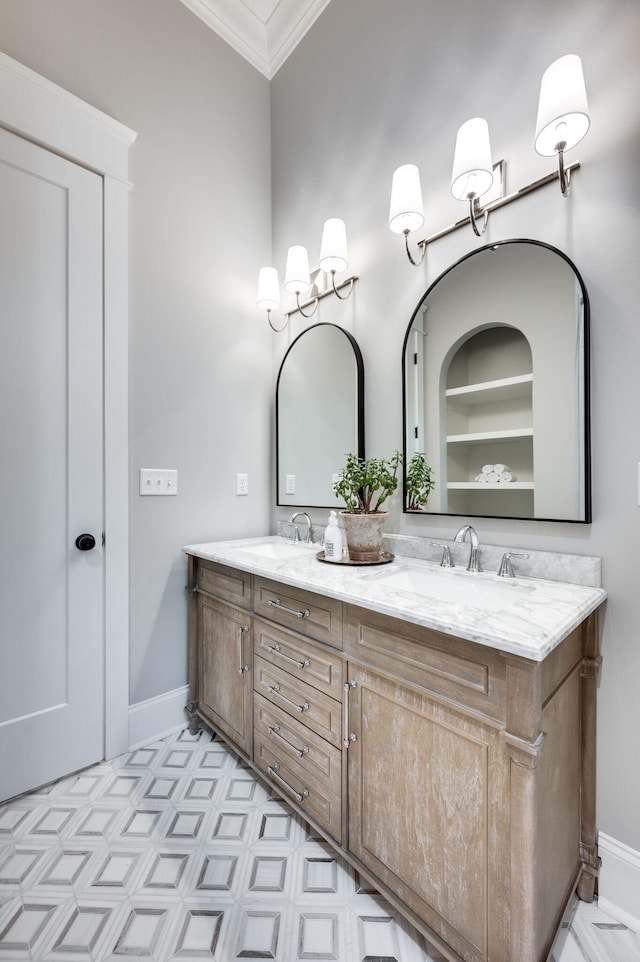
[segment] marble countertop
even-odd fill
[[[234,567],[289,585],[323,594],[353,604],[536,661],[541,661],[579,624],[605,600],[607,594],[602,588],[535,578],[504,579],[489,573],[468,573],[462,568],[444,569],[432,562],[397,555],[390,564],[378,566],[358,566],[326,563],[316,559],[320,545],[295,545],[280,536],[265,537],[189,545],[182,548],[186,554]],[[410,570],[419,577],[425,574],[445,590],[431,593],[417,593],[402,586],[381,583],[389,574]],[[486,605],[482,596],[497,593],[499,599]],[[455,596],[468,593],[470,601],[461,603]],[[454,595],[453,600],[444,600],[442,595]]]

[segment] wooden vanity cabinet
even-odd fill
[[[253,731],[253,681],[251,593],[251,578],[250,574],[191,558],[191,595],[190,627],[191,639],[189,655],[190,697],[187,708],[192,730],[197,730],[199,717],[219,730],[246,757],[251,758]]]
[[[340,651],[343,643],[343,605],[338,601],[256,578],[254,585],[254,609],[265,617],[254,616],[254,763],[289,800],[293,800],[308,819],[339,844],[345,843],[346,806],[343,802],[343,729],[343,694],[345,663]]]
[[[574,886],[582,898],[592,900],[598,868],[595,828],[595,699],[598,662],[597,612],[590,616],[540,663],[316,594],[191,557],[191,585],[198,584],[191,607],[190,714],[212,726],[301,814],[453,962],[545,962]]]
[[[595,683],[598,662],[595,614],[572,633],[542,662],[536,662],[351,606],[344,641],[348,659],[350,748],[348,762],[349,852],[377,878],[393,904],[409,908],[409,918],[419,927],[426,925],[465,962],[543,962],[547,957],[567,903],[577,883],[580,896],[592,901],[598,864],[594,819]]]

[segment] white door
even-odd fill
[[[0,645],[0,799],[7,799],[104,758],[103,611],[102,266],[102,178],[6,131],[0,130]],[[96,540],[93,550],[79,550],[75,540],[85,532]]]

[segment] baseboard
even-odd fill
[[[130,750],[136,749],[152,741],[166,736],[185,727],[187,723],[185,712],[185,707],[188,697],[188,686],[184,686],[129,706],[129,744]]]
[[[635,931],[640,932],[640,853],[600,831],[598,838],[598,851],[602,861],[598,882],[598,904],[602,910]]]

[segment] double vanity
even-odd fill
[[[501,578],[494,574],[469,573],[459,563],[461,544],[452,570],[415,556],[417,539],[407,539],[391,564],[364,568],[324,563],[316,557],[319,547],[272,537],[187,546],[190,604],[189,715],[194,732],[202,722],[216,733],[405,916],[454,962],[541,962],[546,958],[572,891],[591,901],[598,867],[595,826],[595,710],[599,650],[598,609],[606,596],[596,576],[579,585],[536,577]]]

